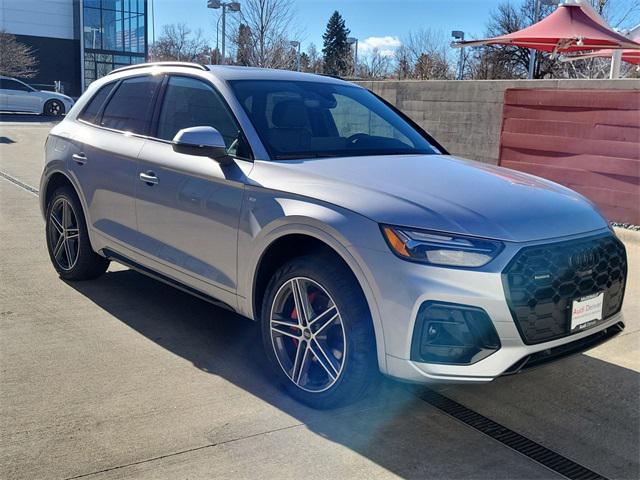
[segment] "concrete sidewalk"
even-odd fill
[[[117,265],[97,281],[66,283],[58,278],[48,260],[37,198],[0,177],[0,478],[256,478],[554,478],[554,473],[452,419],[415,397],[405,385],[384,381],[378,395],[350,407],[330,412],[313,411],[296,403],[278,389],[266,369],[256,324]],[[626,332],[602,347],[531,372],[475,387],[442,387],[443,394],[604,475],[614,478],[639,478],[640,428],[637,407],[640,396],[640,274],[640,252],[637,245],[628,247],[631,268],[624,310]],[[39,126],[2,127],[2,133],[16,142],[0,145],[0,170],[36,187],[42,163],[41,154],[46,128]]]

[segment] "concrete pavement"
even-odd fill
[[[338,411],[316,412],[297,404],[274,386],[267,370],[254,323],[116,265],[97,281],[66,283],[60,280],[48,262],[37,198],[0,177],[0,478],[331,478],[556,478],[555,474],[515,452],[444,415],[412,394],[410,387],[386,381],[377,396]],[[442,387],[442,393],[604,475],[616,478],[639,478],[639,429],[637,403],[640,393],[639,334],[640,252],[637,245],[629,249],[631,272],[624,311],[627,330],[612,342],[559,363],[480,387]],[[0,170],[37,187],[47,125],[0,125],[0,137],[10,138],[14,143],[0,143]]]

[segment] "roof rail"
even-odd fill
[[[124,71],[155,66],[180,67],[194,68],[205,71],[209,70],[203,65],[195,63],[183,62],[176,62],[167,61],[163,62],[153,62],[137,64],[130,65],[112,70],[108,75]]]

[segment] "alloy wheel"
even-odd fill
[[[316,393],[327,390],[336,383],[342,373],[346,358],[346,334],[340,313],[334,301],[325,289],[316,281],[303,277],[297,277],[289,280],[280,287],[273,300],[270,315],[270,331],[272,344],[278,363],[289,379],[298,387],[306,391]]]
[[[61,114],[62,112],[62,105],[60,102],[56,101],[51,101],[47,104],[46,111],[47,115],[53,116],[57,116]]]
[[[52,206],[49,217],[49,240],[52,252],[56,262],[61,269],[66,270],[71,270],[75,265],[78,259],[79,249],[79,231],[77,218],[69,201],[64,198],[58,198]]]

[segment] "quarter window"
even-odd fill
[[[140,134],[147,133],[153,110],[154,98],[162,79],[160,76],[142,76],[124,80],[117,88],[104,110],[101,125],[108,128]]]
[[[178,131],[185,128],[200,126],[210,126],[218,130],[224,139],[225,143],[231,154],[243,157],[248,157],[248,150],[239,134],[240,129],[233,116],[220,96],[211,85],[196,79],[182,76],[172,76],[168,82],[158,122],[157,137],[164,140],[172,140]]]
[[[96,122],[98,113],[99,113],[102,106],[106,100],[111,91],[116,84],[112,82],[100,88],[98,91],[89,102],[83,111],[79,116],[79,118],[88,122],[92,123]]]

